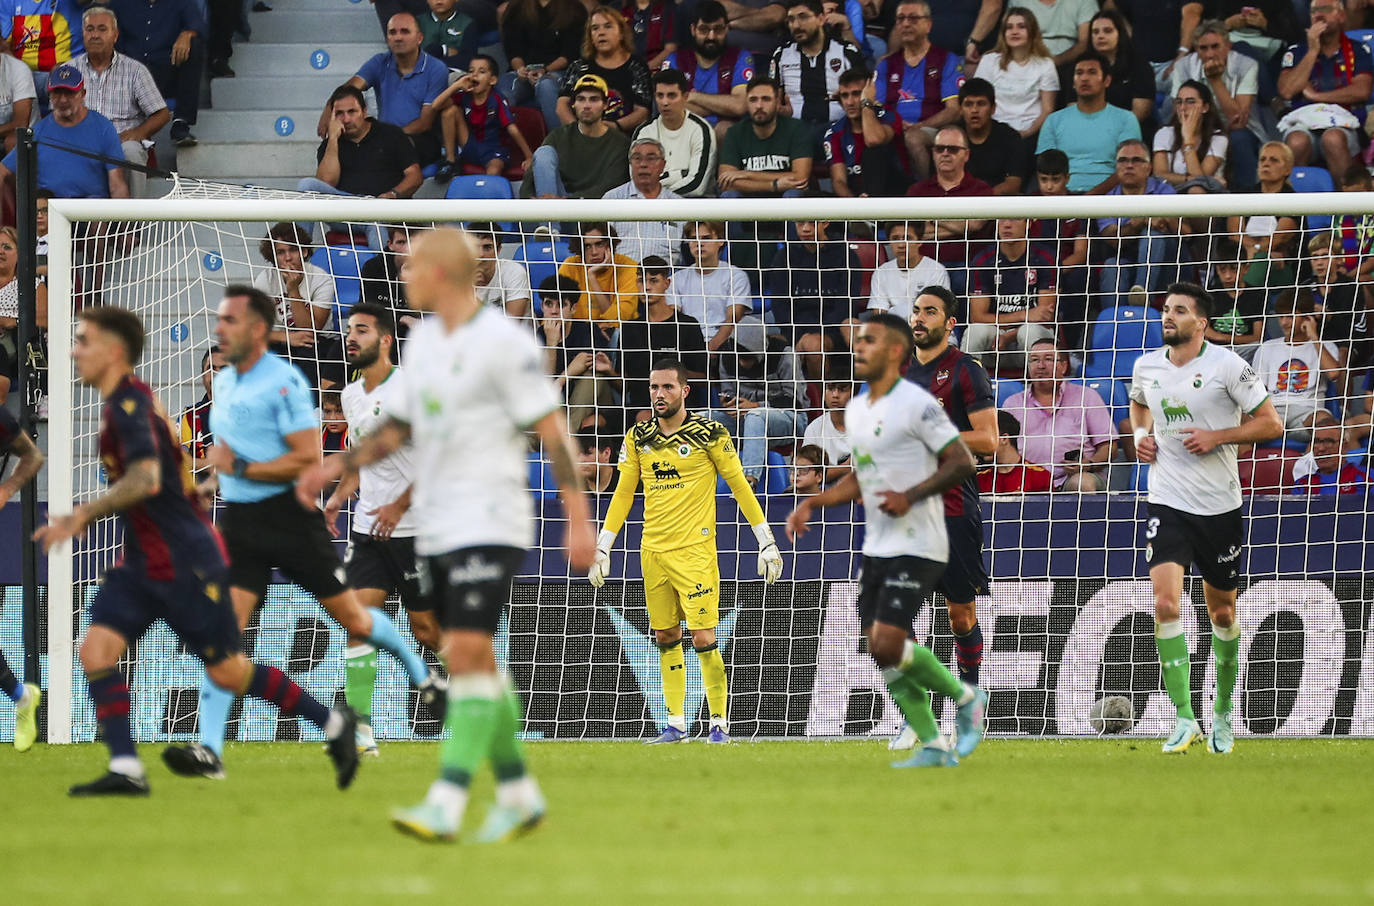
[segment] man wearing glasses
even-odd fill
[[[970,174],[966,169],[970,154],[968,137],[960,125],[949,125],[938,130],[932,147],[935,175],[912,186],[906,194],[912,197],[950,197],[989,196],[994,193],[988,184]],[[963,295],[967,287],[967,264],[976,249],[971,241],[984,237],[986,220],[951,220],[926,221],[922,240],[936,243],[933,256],[949,270],[951,288],[958,295]]]
[[[959,118],[958,95],[962,77],[957,56],[931,43],[930,37],[933,23],[930,5],[924,0],[902,0],[897,7],[892,35],[895,50],[877,63],[876,74],[877,99],[889,110],[901,118],[905,143],[915,172],[922,178],[930,174],[932,164],[929,146],[940,127],[954,123]]]
[[[1367,102],[1374,86],[1374,62],[1368,49],[1361,43],[1352,41],[1345,33],[1346,14],[1343,0],[1314,0],[1310,7],[1312,25],[1306,30],[1306,43],[1290,46],[1283,57],[1278,83],[1279,94],[1292,102],[1294,109],[1280,124],[1283,140],[1293,149],[1296,167],[1319,161],[1337,178],[1346,171],[1360,150],[1357,129],[1364,122]],[[1341,106],[1353,116],[1348,122],[1337,122],[1328,109],[1313,117],[1298,109],[1308,105]]]
[[[1227,24],[1218,18],[1201,22],[1194,32],[1192,53],[1180,59],[1173,69],[1171,95],[1177,97],[1184,82],[1195,79],[1209,86],[1229,137],[1229,161],[1232,168],[1232,186],[1245,191],[1256,185],[1259,147],[1267,135],[1256,100],[1259,81],[1259,65],[1253,58],[1232,49]]]
[[[1169,262],[1176,261],[1181,219],[1174,217],[1108,217],[1097,219],[1097,232],[1104,241],[1117,240],[1119,244],[1116,253],[1107,259],[1101,274],[1101,291],[1109,297],[1103,300],[1104,307],[1127,300],[1110,301],[1129,289],[1132,305],[1145,305],[1144,294],[1157,291]],[[1172,184],[1151,175],[1150,151],[1140,138],[1122,141],[1117,150],[1115,177],[1117,184],[1105,194],[1129,196],[1176,194]]]
[[[629,156],[630,181],[611,190],[602,197],[609,199],[681,199],[679,195],[669,188],[663,180],[666,157],[664,146],[654,137],[637,136],[632,140]],[[682,222],[652,221],[624,221],[611,223],[619,240],[616,252],[638,263],[650,256],[658,256],[670,261],[676,261],[682,237]]]
[[[1131,111],[1111,105],[1106,101],[1106,90],[1112,80],[1105,59],[1093,49],[1079,56],[1074,65],[1073,85],[1076,96],[1075,104],[1050,114],[1040,132],[1037,153],[1052,149],[1062,150],[1070,160],[1069,192],[1079,194],[1105,194],[1117,185],[1117,174],[1114,169],[1114,152],[1122,141],[1141,138],[1139,122]]]

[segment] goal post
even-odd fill
[[[142,374],[174,418],[200,397],[196,359],[212,340],[213,308],[226,284],[250,281],[273,266],[258,250],[273,224],[309,224],[317,247],[334,223],[345,236],[371,226],[489,222],[510,225],[501,258],[542,273],[554,273],[562,260],[527,261],[517,251],[579,234],[585,224],[728,223],[727,257],[749,245],[750,312],[759,333],[818,334],[840,344],[832,322],[778,323],[765,279],[774,256],[802,241],[791,224],[825,220],[851,253],[838,270],[867,287],[878,264],[892,259],[886,223],[931,224],[934,257],[954,241],[993,250],[991,284],[964,268],[959,327],[976,286],[997,302],[1003,279],[1019,279],[995,257],[997,221],[1088,222],[1101,218],[1180,218],[1206,233],[1186,235],[1157,263],[1172,277],[1212,273],[1209,252],[1234,216],[1263,233],[1263,218],[1295,218],[1291,268],[1259,267],[1266,337],[1279,331],[1273,300],[1305,277],[1306,246],[1334,216],[1374,216],[1374,193],[1062,197],[605,200],[383,200],[322,197],[181,180],[167,199],[51,201],[49,211],[49,509],[60,514],[99,489],[100,468],[93,448],[99,401],[74,376],[69,354],[76,308],[98,281],[102,300],[138,311],[151,333]],[[1152,601],[1140,551],[1145,477],[1119,452],[1123,373],[1108,368],[1095,391],[1110,414],[1114,461],[1103,468],[1103,490],[984,496],[983,518],[992,592],[979,600],[993,735],[1085,735],[1092,703],[1107,694],[1126,694],[1135,706],[1134,734],[1163,733],[1166,706],[1152,636]],[[1292,431],[1286,446],[1252,454],[1243,462],[1249,542],[1239,613],[1243,632],[1239,733],[1374,735],[1374,696],[1358,679],[1374,668],[1374,646],[1368,611],[1372,534],[1368,495],[1305,496],[1289,493],[1305,449]],[[860,647],[855,599],[861,517],[853,510],[833,511],[788,557],[783,581],[767,590],[753,573],[754,541],[727,495],[720,497],[721,648],[730,671],[732,722],[736,736],[867,737],[891,732],[899,717]],[[662,719],[656,650],[650,643],[637,555],[639,506],[616,547],[613,580],[600,592],[568,572],[556,548],[559,510],[548,487],[535,487],[539,545],[520,576],[497,648],[527,703],[526,730],[534,738],[637,738]],[[95,728],[75,652],[87,602],[118,541],[106,519],[84,541],[54,548],[48,559],[47,668],[50,742],[90,740]],[[275,585],[248,636],[249,650],[296,675],[315,697],[332,702],[342,687],[342,632],[297,589]],[[142,741],[188,738],[195,726],[194,665],[159,628],[130,657],[135,736]],[[769,396],[788,380],[800,387],[792,424],[747,440],[765,452],[758,488],[776,535],[796,498],[790,486],[806,422],[826,418],[823,373],[808,372],[809,360],[781,349],[802,373],[784,378],[766,370],[759,380]],[[1141,352],[1151,332],[1107,318],[1100,273],[1119,246],[1088,228],[1084,311],[1046,323],[1072,357],[1073,379],[1094,360],[1096,328],[1132,337],[1125,352]],[[384,663],[373,716],[381,738],[433,738],[440,730],[418,718],[401,674]],[[1190,579],[1184,611],[1197,690],[1209,690],[1212,673],[1200,584]],[[236,739],[310,738],[309,731],[246,705],[230,730]],[[339,308],[327,324],[303,326],[322,364],[326,337],[337,340],[345,284],[357,289],[357,260],[344,271],[324,263]],[[938,596],[919,614],[913,631],[951,665],[954,643]],[[621,435],[632,415],[616,384],[614,406],[593,397],[590,436]],[[1024,351],[994,355],[996,394],[1026,382]],[[1368,370],[1346,375],[1334,404],[1346,421],[1363,406]],[[948,238],[938,226],[971,221],[990,223],[972,240]],[[1120,284],[1120,307],[1147,310],[1163,286],[1139,296]],[[689,718],[696,726],[702,683],[689,656]],[[706,360],[715,388],[720,358],[752,351],[741,344],[713,350]],[[806,286],[825,286],[827,269],[817,262]],[[1056,282],[1069,274],[1054,258],[1043,266]],[[609,346],[620,368],[624,353],[662,350]],[[855,312],[867,306],[872,289],[849,301]]]

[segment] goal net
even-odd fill
[[[839,477],[849,465],[835,411],[854,388],[846,346],[853,319],[872,308],[907,317],[924,286],[950,286],[957,302],[952,340],[986,367],[990,385],[959,387],[971,409],[995,408],[1000,440],[989,448],[981,514],[989,588],[977,600],[993,735],[1089,735],[1093,702],[1114,694],[1132,700],[1135,735],[1163,735],[1170,720],[1153,638],[1153,600],[1143,558],[1147,469],[1133,460],[1127,393],[1133,359],[1161,344],[1159,306],[1170,281],[1204,282],[1217,302],[1208,339],[1243,354],[1266,381],[1289,425],[1280,443],[1239,451],[1247,544],[1241,555],[1239,733],[1366,736],[1374,731],[1368,484],[1370,198],[1354,194],[1170,197],[604,201],[386,201],[327,198],[182,180],[164,200],[52,202],[49,413],[51,507],[59,512],[100,491],[99,397],[74,379],[68,354],[75,310],[100,302],[132,308],[149,332],[139,375],[153,386],[193,458],[205,455],[205,363],[224,286],[250,282],[282,301],[280,346],[318,390],[325,449],[346,443],[334,393],[348,377],[340,331],[354,302],[375,300],[410,322],[399,274],[411,238],[437,223],[467,223],[488,246],[481,297],[538,333],[565,398],[598,514],[604,514],[621,437],[648,408],[648,364],[671,353],[695,376],[689,407],[710,412],[730,429],[785,554],[784,579],[767,589],[755,573],[755,542],[725,487],[718,496],[721,622],[717,632],[729,671],[731,732],[740,737],[871,737],[894,733],[901,720],[862,644],[856,606],[862,510],[833,507],[793,549],[781,527],[799,496]],[[560,549],[561,515],[547,464],[535,449],[528,463],[538,519],[536,543],[522,570],[497,641],[499,656],[526,702],[526,733],[533,738],[636,738],[651,735],[666,717],[637,553],[642,507],[637,504],[615,550],[613,578],[602,590],[569,573]],[[97,726],[74,653],[98,579],[119,553],[112,520],[49,559],[46,665],[53,740],[92,740]],[[245,636],[252,657],[283,668],[326,703],[342,697],[344,633],[300,588],[275,583]],[[200,667],[160,622],[129,654],[134,735],[144,741],[192,738]],[[442,728],[423,718],[398,666],[383,657],[372,714],[379,739],[434,737]],[[1209,707],[1214,672],[1200,579],[1189,577],[1182,605],[1198,711]],[[251,702],[231,714],[231,740],[310,738],[310,729]],[[943,597],[931,597],[912,632],[953,667],[956,653]],[[703,689],[695,658],[688,657],[688,719],[701,730]],[[400,340],[401,362],[422,381],[427,363],[407,360]]]

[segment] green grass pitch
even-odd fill
[[[634,743],[543,743],[530,746],[531,762],[551,804],[548,821],[527,839],[497,847],[427,845],[399,835],[387,823],[389,807],[418,801],[436,770],[434,744],[383,744],[382,758],[366,761],[352,790],[339,793],[320,747],[309,744],[238,744],[227,751],[228,780],[212,782],[172,777],[161,765],[156,746],[142,746],[154,791],[149,800],[70,801],[65,787],[103,771],[106,753],[99,746],[39,747],[24,755],[0,749],[4,839],[0,903],[226,903],[648,903],[1004,902],[1219,901],[1369,901],[1374,898],[1374,740],[1242,740],[1228,759],[1194,751],[1166,758],[1153,740],[1034,741],[993,739],[957,769],[893,771],[882,742],[769,742],[648,748]],[[476,786],[466,828],[476,827],[492,794],[487,779]]]

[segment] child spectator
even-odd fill
[[[1052,473],[1040,465],[1028,464],[1023,461],[1018,448],[1018,439],[1021,433],[1021,423],[1013,414],[999,409],[997,416],[999,443],[994,453],[991,465],[979,469],[977,476],[980,494],[1000,494],[1050,492],[1052,484]]]
[[[1283,336],[1261,343],[1255,356],[1254,368],[1270,391],[1273,402],[1288,431],[1307,433],[1323,403],[1322,377],[1340,381],[1343,376],[1345,354],[1335,343],[1321,340],[1312,291],[1306,288],[1286,289],[1278,298],[1275,304]]]
[[[1244,286],[1242,268],[1244,261],[1240,245],[1230,238],[1220,238],[1213,243],[1209,256],[1214,265],[1208,287],[1214,301],[1214,315],[1208,321],[1205,335],[1208,342],[1227,346],[1250,362],[1263,339],[1267,301],[1263,290]]]
[[[798,449],[793,458],[793,478],[791,491],[800,496],[810,496],[820,493],[824,485],[823,476],[826,471],[826,454],[819,446],[807,444]]]
[[[343,410],[340,391],[323,391],[321,395],[322,434],[321,435],[322,449],[325,454],[343,452],[347,449],[348,426]]]
[[[435,181],[445,184],[458,174],[460,162],[482,166],[488,175],[501,175],[509,162],[510,154],[506,139],[519,151],[527,168],[532,164],[532,152],[517,126],[507,102],[497,91],[499,64],[491,56],[482,53],[472,58],[470,71],[447,88],[435,102],[440,109],[445,157],[435,174]]]
[[[846,369],[834,369],[827,377],[824,387],[823,401],[825,412],[822,417],[808,424],[804,436],[804,443],[822,450],[824,462],[834,464],[824,469],[824,483],[829,484],[837,481],[850,471],[851,446],[845,434],[845,409],[853,395],[855,388],[851,376]]]
[[[950,289],[950,278],[947,268],[934,258],[925,256],[921,249],[925,225],[920,221],[896,221],[887,224],[886,229],[892,259],[880,265],[874,273],[868,306],[869,310],[888,311],[904,320],[910,320],[915,300],[926,287],[936,285]]]

